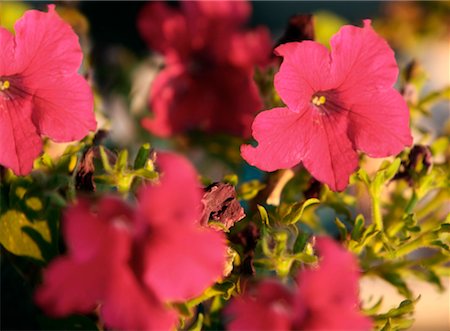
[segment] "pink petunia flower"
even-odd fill
[[[257,87],[253,79],[253,66],[266,64],[269,60],[271,43],[268,31],[263,28],[248,30],[242,27],[249,17],[251,12],[249,3],[242,1],[181,1],[179,9],[157,2],[149,3],[140,14],[138,25],[141,34],[150,47],[164,55],[166,66],[152,84],[150,95],[150,106],[154,116],[143,120],[143,126],[155,135],[164,137],[194,129],[204,130],[210,132],[219,132],[242,136],[249,136],[251,123],[256,112],[261,109],[262,104]]]
[[[312,41],[295,42],[282,45],[275,50],[284,60],[275,79],[275,87],[288,108],[277,108],[259,113],[253,124],[253,135],[259,144],[256,148],[245,144],[241,149],[242,157],[252,165],[266,171],[292,167],[300,163],[318,180],[327,184],[332,190],[340,191],[346,188],[349,177],[358,166],[358,149],[373,157],[384,157],[397,154],[406,146],[410,146],[412,142],[409,126],[409,113],[407,105],[401,96],[393,87],[398,75],[398,69],[392,49],[372,28],[369,20],[364,20],[364,27],[344,26],[331,40],[331,53],[322,45]]]
[[[320,255],[320,262],[318,268],[301,271],[297,276],[295,289],[291,289],[272,280],[266,280],[262,282],[255,288],[248,291],[242,296],[232,301],[225,311],[230,320],[228,330],[370,330],[372,326],[371,320],[360,313],[358,306],[358,286],[359,274],[357,262],[353,256],[329,238],[319,238],[316,246]]]
[[[29,9],[15,24],[15,36],[0,26],[0,143],[1,147],[0,164],[12,169],[17,175],[25,175],[31,171],[34,159],[42,152],[41,135],[45,135],[58,142],[65,142],[79,140],[97,128],[93,109],[93,95],[87,82],[77,71],[80,67],[83,55],[76,35],[70,26],[57,15],[54,5],[49,5],[47,13]]]
[[[161,172],[160,184],[141,188],[138,197],[139,205],[135,210],[116,198],[105,197],[96,206],[82,200],[66,211],[63,225],[64,235],[68,248],[66,256],[55,259],[44,273],[44,281],[35,296],[37,303],[48,313],[55,316],[62,316],[72,313],[88,313],[100,304],[100,317],[108,328],[127,330],[168,330],[175,327],[177,320],[176,311],[166,306],[166,302],[186,300],[198,295],[222,276],[226,255],[226,244],[223,234],[199,225],[198,220],[201,209],[201,192],[195,171],[185,159],[174,155],[161,155],[158,159]]]

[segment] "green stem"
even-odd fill
[[[374,223],[377,230],[383,231],[384,226],[383,225],[383,221],[382,217],[381,208],[380,198],[379,194],[375,194],[374,192],[371,192],[371,204],[372,218],[372,222]]]

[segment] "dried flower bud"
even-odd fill
[[[202,200],[204,207],[203,213],[200,222],[203,225],[208,225],[212,227],[216,227],[227,231],[238,221],[245,217],[244,211],[237,199],[236,191],[232,185],[224,183],[213,183],[205,189],[205,193]]]

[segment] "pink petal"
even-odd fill
[[[194,83],[186,72],[184,66],[174,64],[166,68],[160,72],[152,84],[150,94],[150,107],[153,113],[153,118],[147,118],[142,121],[142,125],[148,130],[154,134],[161,137],[168,137],[175,133],[181,132],[187,128],[195,127],[201,120],[197,114],[202,114],[202,108],[198,109],[191,106],[192,101],[190,95],[196,96],[196,90],[191,87]],[[207,119],[207,115],[202,117]]]
[[[256,65],[264,66],[269,63],[272,45],[270,33],[265,27],[258,27],[257,29],[236,33],[231,36],[231,45],[226,45],[228,52],[224,52],[230,59],[232,63],[238,66],[250,68]]]
[[[394,53],[385,40],[382,38],[372,29],[370,20],[364,20],[364,27],[361,28],[349,25],[342,27],[338,33],[334,35],[330,42],[332,50],[331,54],[332,60],[332,74],[340,84],[339,91],[352,90],[355,96],[359,98],[358,91],[368,89],[370,90],[377,87],[392,87],[396,81],[398,74],[398,67],[396,63]]]
[[[338,304],[344,307],[352,307],[358,305],[359,279],[359,267],[355,257],[344,248],[330,238],[324,237],[319,237],[316,244],[316,248],[320,257],[319,267],[316,269],[310,269],[299,273],[297,281],[302,298],[308,302],[308,307],[318,310],[321,309],[325,310],[328,305]],[[341,286],[336,286],[337,282]],[[333,275],[332,279],[329,275]]]
[[[172,65],[161,72],[153,83],[151,90],[151,108],[154,113],[154,118],[143,120],[143,126],[154,134],[165,137],[178,133],[196,129],[214,133],[227,133],[240,136],[249,136],[251,123],[256,112],[261,109],[262,104],[257,87],[252,78],[252,70],[243,70],[228,66],[218,67],[210,70],[205,68],[201,71],[192,73],[188,72],[188,68],[180,65]]]
[[[359,299],[358,295],[359,279],[359,268],[355,257],[330,238],[318,238],[316,246],[320,256],[319,268],[311,269],[300,272],[297,278],[298,288],[295,305],[297,311],[305,310],[306,314],[298,315],[295,322],[295,327],[299,329],[314,330],[372,330],[372,321],[359,311]]]
[[[93,95],[89,85],[84,78],[77,74],[69,76],[61,77],[53,76],[50,74],[46,76],[37,76],[26,78],[26,84],[35,90],[34,101],[33,121],[37,126],[41,134],[49,136],[53,140],[59,142],[75,141],[83,138],[87,135],[89,131],[95,131],[97,126],[93,109]]]
[[[168,222],[193,224],[199,221],[201,214],[201,202],[202,194],[197,174],[195,170],[188,160],[175,154],[167,153],[158,153],[157,158],[157,163],[160,173],[160,180],[158,184],[145,186],[141,188],[138,194],[138,198],[140,207],[140,212],[148,224],[154,225],[165,224]]]
[[[311,174],[314,177],[321,182],[325,183],[334,191],[341,191],[345,189],[348,184],[349,176],[358,168],[358,156],[352,144],[347,135],[348,120],[345,113],[320,113],[313,109],[310,118],[310,122],[302,122],[303,133],[306,138],[301,142],[304,147],[304,156],[302,160],[305,167]]]
[[[191,28],[204,29],[203,32],[208,28],[212,28],[216,25],[221,24],[229,24],[232,26],[237,26],[246,22],[250,16],[251,12],[251,7],[249,2],[243,0],[231,1],[186,1],[182,2],[183,10],[185,13]],[[203,31],[201,30],[196,33]]]
[[[104,301],[114,284],[114,275],[123,268],[128,268],[131,240],[131,234],[128,228],[123,226],[114,219],[105,221],[100,204],[100,214],[94,214],[87,203],[82,201],[66,210],[63,226],[65,239],[69,247],[68,254],[51,262],[48,268],[43,273],[43,283],[36,292],[36,302],[48,313],[57,316],[61,316],[76,312],[86,313],[91,311],[99,303]]]
[[[330,55],[326,47],[315,42],[311,41],[305,41],[301,42],[297,42],[287,43],[279,46],[275,49],[275,53],[283,57],[283,62],[278,73],[276,74],[274,84],[278,93],[289,109],[295,112],[300,112],[308,104],[310,104],[314,93],[320,91],[325,91],[333,88],[335,83],[334,76],[330,75]]]
[[[349,136],[357,148],[372,157],[384,157],[397,154],[403,150],[405,146],[411,146],[413,140],[411,134],[409,126],[409,110],[404,99],[397,91],[392,88],[381,88],[368,91],[359,90],[356,99],[353,95],[353,104],[350,108],[349,117],[350,122],[349,127]],[[350,91],[343,97],[350,99]]]
[[[6,29],[0,26],[0,45],[2,45],[0,60],[0,77],[4,76],[8,76],[16,73],[16,65],[14,57],[15,49],[15,45],[14,36]]]
[[[78,37],[69,25],[60,18],[54,9],[54,5],[50,5],[48,13],[35,10],[29,10],[15,23],[16,61],[21,65],[23,76],[44,76],[40,79],[44,81],[47,75],[54,76],[62,76],[73,75],[80,67],[83,55],[78,41]]]
[[[32,170],[33,162],[37,156],[42,152],[42,143],[35,127],[31,120],[31,109],[32,105],[29,98],[20,98],[12,96],[12,99],[7,100],[2,96],[0,91],[0,141],[1,145],[0,164],[12,169],[16,175],[26,175]]]
[[[284,286],[276,282],[266,280],[259,284],[256,288],[246,292],[240,297],[233,299],[230,304],[226,309],[225,312],[230,321],[226,330],[238,331],[239,330],[291,330],[292,316],[292,293],[287,290]]]
[[[306,110],[301,114],[293,112],[286,108],[275,108],[271,110],[262,112],[257,115],[253,123],[253,135],[259,146],[254,147],[247,145],[241,146],[241,155],[249,164],[255,166],[264,171],[273,171],[278,169],[289,168],[294,166],[300,163],[305,151],[305,139],[306,139],[302,125],[302,118],[307,112]]]
[[[167,5],[160,2],[151,2],[144,6],[138,17],[138,28],[141,35],[151,48],[162,53],[168,57],[168,63],[179,58],[185,58],[190,52],[190,43],[191,39],[187,28],[185,19],[180,11],[172,8]]]
[[[145,253],[146,262],[143,278],[146,285],[154,291],[159,299],[163,301],[183,301],[199,295],[208,287],[221,278],[224,269],[226,254],[226,245],[223,233],[206,228],[171,221],[166,224],[154,229],[149,239],[148,237]]]
[[[110,239],[117,236],[122,239],[116,239],[114,252],[122,254],[115,256],[115,260],[119,261],[126,260],[128,253],[124,254],[127,240],[127,223],[130,227],[131,217],[132,217],[130,208],[117,198],[113,197],[103,197],[95,207],[97,214],[93,214],[93,208],[87,200],[80,199],[77,203],[67,208],[64,213],[64,217],[62,225],[65,239],[68,246],[69,252],[72,258],[80,262],[87,261],[105,253],[112,244]],[[104,234],[99,237],[99,233]]]
[[[152,294],[151,291],[147,291],[140,286],[135,277],[125,264],[122,270],[111,275],[114,279],[106,293],[107,296],[100,312],[102,319],[109,328],[123,330],[171,330],[175,327],[177,320],[175,312],[167,310]]]
[[[38,128],[40,134],[46,135],[58,142],[79,140],[96,129],[96,123],[93,111],[93,97],[92,92],[86,80],[77,74],[83,55],[76,35],[70,26],[59,17],[51,4],[48,13],[33,10],[27,11],[21,19],[15,24],[16,36],[16,60],[21,69],[20,76],[23,84],[33,95],[33,121]]]
[[[105,269],[101,260],[92,260],[86,263],[80,264],[66,257],[61,257],[51,262],[49,267],[43,273],[44,283],[38,288],[35,294],[35,301],[46,313],[55,316],[64,316],[73,313],[89,313],[95,308],[104,294],[107,283],[110,277],[109,270]]]

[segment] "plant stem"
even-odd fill
[[[371,192],[371,200],[372,222],[374,223],[377,230],[383,231],[384,226],[383,225],[383,221],[382,217],[381,208],[380,198],[379,194],[375,194],[374,192]]]

